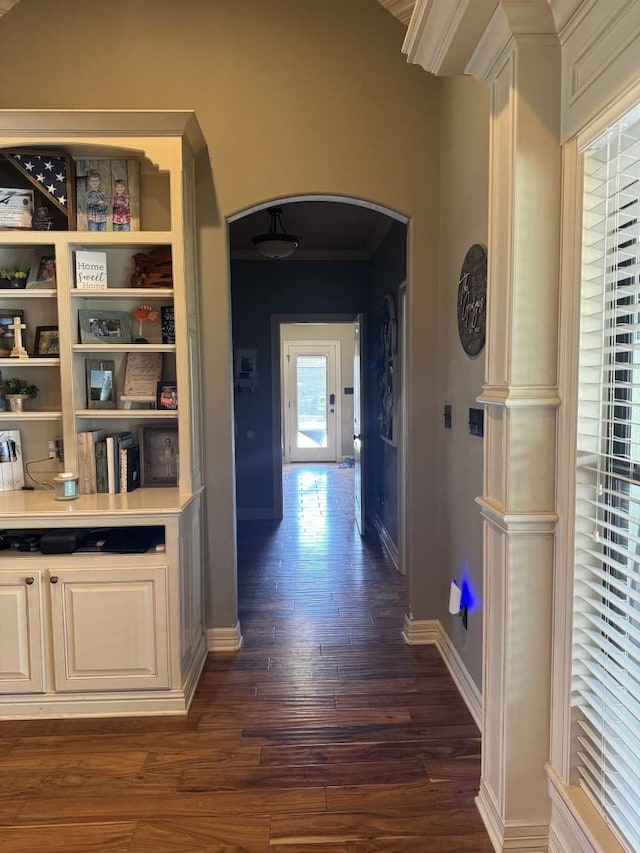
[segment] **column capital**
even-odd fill
[[[452,76],[468,73],[487,83],[492,82],[503,55],[518,44],[529,43],[557,43],[555,19],[549,0],[417,0],[409,24],[402,50],[407,56],[409,62],[421,65],[428,72],[442,76]],[[560,20],[565,20],[569,12],[564,8],[560,10]],[[386,6],[391,0],[378,0]],[[554,0],[555,5],[564,5],[558,0]]]
[[[495,80],[508,56],[519,47],[530,46],[550,46],[559,45],[553,14],[548,0],[502,0],[495,10],[486,28],[478,40],[474,51],[464,71],[487,84],[492,84]]]

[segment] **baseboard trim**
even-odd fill
[[[243,640],[240,628],[240,623],[236,622],[235,626],[228,628],[209,628],[206,633],[207,639],[207,649],[211,652],[238,651],[242,646]]]
[[[485,783],[481,781],[480,790],[475,802],[493,846],[496,851],[526,851],[526,853],[549,853],[549,827],[547,823],[540,824],[511,821],[504,821],[500,815],[494,798]]]
[[[424,644],[435,644],[449,671],[478,728],[482,731],[482,694],[470,675],[457,650],[439,620],[412,620],[405,615],[403,631],[403,637],[406,643],[411,645]]]
[[[383,548],[386,552],[391,560],[396,570],[399,571],[399,553],[398,548],[382,521],[376,516],[373,520],[373,526]]]

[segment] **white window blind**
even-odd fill
[[[598,139],[585,153],[581,311],[578,418],[576,516],[576,555],[574,601],[572,691],[574,780],[584,788],[629,851],[640,851],[640,109]]]

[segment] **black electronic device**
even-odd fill
[[[77,550],[88,533],[88,531],[81,529],[70,528],[66,529],[53,529],[45,531],[40,537],[40,551],[45,554],[51,554],[72,553]]]

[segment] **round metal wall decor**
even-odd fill
[[[463,263],[458,284],[457,313],[459,337],[464,350],[470,357],[479,354],[485,344],[486,328],[487,280],[487,252],[485,247],[479,244],[474,244],[467,252]]]

